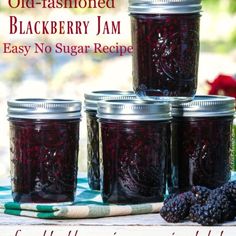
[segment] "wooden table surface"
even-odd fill
[[[95,219],[76,219],[58,220],[38,219],[26,217],[6,215],[7,214],[0,214],[0,225],[52,225],[75,226],[79,226],[77,225],[86,226],[199,226],[198,224],[187,221],[177,224],[171,224],[166,222],[161,218],[160,214],[153,214],[137,215],[129,216],[111,217]],[[236,220],[234,221],[225,223],[220,226],[236,226]]]

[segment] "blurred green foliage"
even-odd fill
[[[232,13],[236,13],[236,1],[234,0],[230,0],[229,11]]]
[[[236,0],[202,0],[204,12],[207,12],[217,17],[220,13],[227,13],[233,16],[236,15]],[[236,49],[236,29],[235,29],[228,35],[227,40],[223,41],[216,40],[212,41],[212,40],[202,42],[202,50],[213,51],[219,53],[227,53],[231,51]]]
[[[236,0],[203,0],[203,5],[204,9],[207,9],[207,11],[217,11],[222,10],[222,8],[227,11],[231,14],[232,14],[236,13]]]

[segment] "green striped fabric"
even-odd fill
[[[155,213],[159,212],[162,205],[162,203],[153,203],[130,205],[111,205],[103,204],[100,193],[99,191],[94,191],[89,189],[86,178],[79,178],[78,183],[77,192],[75,201],[73,205],[63,205],[25,204],[13,203],[11,195],[11,189],[8,182],[0,183],[0,212],[3,213],[12,215],[33,217],[37,218],[50,219],[63,219],[96,218],[114,216],[129,215],[140,214]]]

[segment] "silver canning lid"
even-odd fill
[[[94,91],[90,93],[86,93],[85,96],[85,110],[90,110],[97,111],[97,104],[98,102],[103,100],[112,99],[117,100],[115,99],[124,100],[129,100],[135,99],[137,98],[134,92],[130,91],[126,91],[110,90],[107,90],[103,91]]]
[[[235,112],[235,99],[231,97],[221,96],[196,96],[192,102],[179,104],[180,105],[174,105],[172,108],[172,115],[175,117],[210,117],[229,116],[233,116]]]
[[[155,13],[162,14],[177,14],[192,13],[196,13],[201,12],[201,8],[202,8],[201,4],[201,0],[129,0],[129,12],[134,14],[136,13],[157,14]]]
[[[97,117],[100,118],[116,120],[135,120],[139,121],[140,120],[144,121],[151,120],[169,120],[173,117],[171,117],[171,113],[170,104],[166,103],[161,103],[149,101],[139,100],[108,100],[106,101],[102,101],[98,103],[98,106]]]
[[[52,99],[16,99],[14,100],[8,101],[8,117],[10,118],[33,119],[80,119],[81,117],[81,102],[79,101],[74,100]]]

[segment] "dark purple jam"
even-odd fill
[[[87,159],[88,179],[88,183],[90,188],[94,190],[100,190],[100,171],[99,150],[99,127],[96,116],[97,112],[95,111],[87,111]]]
[[[109,203],[131,204],[162,201],[165,193],[166,177],[166,161],[170,153],[170,121],[128,121],[100,119],[101,136],[102,170],[102,197],[104,202]]]
[[[192,98],[195,95],[197,87],[198,62],[199,56],[199,30],[200,16],[199,12],[194,14],[168,14],[164,15],[156,14],[131,14],[132,30],[132,42],[134,47],[133,58],[133,88],[138,95],[145,96],[168,96]]]
[[[216,117],[194,118],[186,117],[176,118],[173,119],[173,128],[172,132],[173,136],[173,148],[171,168],[172,176],[170,183],[170,192],[185,191],[189,190],[194,185],[198,185],[205,186],[211,189],[213,189],[222,185],[230,180],[231,160],[231,151],[232,127],[233,117]]]
[[[76,189],[77,179],[79,139],[79,120],[42,120],[16,119],[10,118],[10,140],[11,160],[12,192],[14,201],[24,203],[24,202],[31,203],[50,203],[73,202]]]

